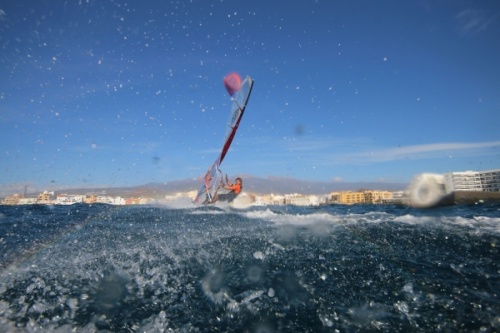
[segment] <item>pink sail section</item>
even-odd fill
[[[233,72],[229,74],[224,78],[224,84],[230,96],[233,96],[236,91],[240,90],[241,86],[241,79],[238,73]]]
[[[253,81],[248,75],[240,86],[238,90],[234,91],[232,97],[232,103],[229,116],[228,126],[224,140],[224,143],[221,152],[215,161],[209,168],[206,174],[202,178],[204,183],[201,187],[195,199],[195,203],[210,203],[217,191],[222,180],[222,173],[219,168],[230,148],[230,147],[240,123],[250,96],[253,85]],[[232,93],[228,90],[230,94]]]

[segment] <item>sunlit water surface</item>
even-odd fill
[[[430,332],[500,332],[500,205],[457,206],[432,210],[419,210],[395,206],[254,207],[243,210],[215,207],[177,209],[166,207],[119,207],[100,205],[76,205],[72,206],[0,206],[0,332],[260,332]]]

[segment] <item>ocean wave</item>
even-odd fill
[[[118,331],[168,331],[177,332],[200,331],[361,331],[397,329],[410,332],[436,331],[439,326],[451,331],[497,331],[499,306],[496,288],[500,281],[498,263],[500,237],[492,228],[499,221],[493,210],[486,213],[479,208],[426,211],[387,207],[255,207],[244,211],[214,207],[171,209],[163,207],[82,207],[41,210],[2,208],[3,222],[0,226],[2,256],[16,256],[0,269],[0,331]]]

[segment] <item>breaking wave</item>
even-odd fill
[[[382,331],[420,332],[435,331],[495,331],[500,329],[500,306],[499,205],[460,206],[431,210],[423,210],[394,206],[383,206],[253,207],[238,210],[228,207],[177,208],[159,207],[124,207],[75,205],[66,207],[29,206],[0,208],[0,332],[48,331],[53,332],[137,331],[160,332],[196,332],[229,331],[255,332]]]

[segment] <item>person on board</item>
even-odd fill
[[[216,194],[212,202],[213,203],[217,201],[225,201],[230,202],[234,200],[240,193],[242,189],[242,180],[239,176],[235,179],[235,183],[233,184],[229,181],[227,175],[226,176],[226,184],[222,186],[225,189],[230,191],[230,192],[223,194]]]

